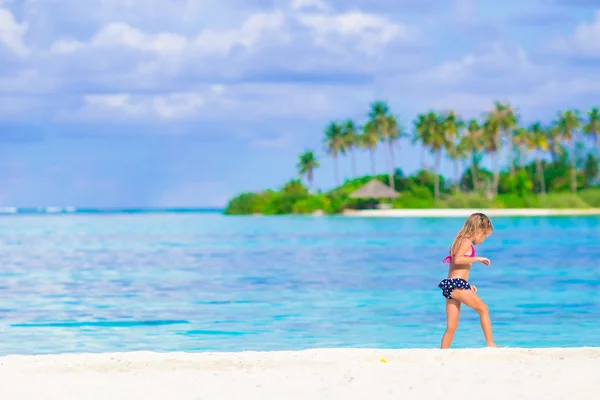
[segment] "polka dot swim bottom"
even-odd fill
[[[470,284],[465,280],[461,278],[453,278],[449,279],[444,279],[437,285],[442,291],[443,296],[448,299],[452,299],[451,294],[454,289],[461,289],[470,290],[471,288]]]

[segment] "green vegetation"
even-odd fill
[[[497,102],[492,110],[484,115],[482,121],[464,121],[452,111],[442,114],[432,111],[416,117],[412,136],[404,131],[386,103],[380,101],[372,103],[368,121],[360,127],[352,120],[331,123],[325,128],[324,143],[326,152],[334,160],[334,173],[338,187],[326,192],[312,190],[314,173],[321,166],[313,150],[307,150],[300,155],[297,167],[300,178],[306,178],[308,189],[300,179],[292,179],[278,190],[267,190],[255,193],[242,193],[229,201],[225,214],[303,214],[316,212],[338,213],[347,208],[364,208],[372,206],[373,200],[352,199],[349,195],[372,179],[377,179],[398,191],[401,195],[392,202],[394,208],[525,208],[530,207],[553,208],[575,208],[600,207],[599,160],[595,153],[600,154],[600,114],[598,108],[593,108],[583,118],[578,110],[569,110],[559,113],[555,121],[546,127],[538,121],[526,127],[519,124],[520,117],[511,105]],[[406,177],[400,169],[395,167],[395,149],[404,139],[410,139],[432,154],[434,159],[433,171],[426,168]],[[356,177],[355,152],[362,149],[369,152],[372,175]],[[375,151],[379,145],[385,146],[387,174],[375,175]],[[338,163],[346,156],[350,158],[353,178],[340,183]],[[441,175],[441,162],[444,155],[451,160],[453,167],[452,180]],[[504,150],[511,160],[505,170],[500,170],[500,160]],[[492,172],[480,166],[485,156],[491,158]],[[461,176],[461,164],[464,170]]]

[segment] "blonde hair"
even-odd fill
[[[458,233],[455,238],[450,248],[450,256],[454,256],[459,246],[462,239],[466,238],[470,238],[477,234],[481,230],[485,231],[487,235],[493,232],[493,228],[490,220],[485,214],[481,213],[474,213],[468,217],[463,226]]]

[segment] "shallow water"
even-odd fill
[[[440,263],[463,219],[306,217],[228,217],[209,213],[167,214],[130,214],[16,215],[0,217],[0,241],[2,256],[0,271],[0,355],[75,352],[106,352],[140,350],[167,351],[225,351],[298,349],[322,347],[437,348],[445,323],[444,299],[436,284],[447,275],[447,265]],[[495,233],[476,250],[493,261],[491,267],[475,264],[470,279],[490,308],[496,342],[503,346],[541,347],[600,346],[600,217],[593,217],[494,218]],[[464,306],[453,347],[479,347],[485,344],[476,313]]]

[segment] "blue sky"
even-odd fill
[[[0,206],[221,206],[236,192],[278,186],[294,175],[298,153],[307,148],[316,150],[323,164],[315,176],[317,187],[330,188],[334,182],[332,163],[323,153],[322,130],[331,120],[351,118],[362,124],[373,99],[386,100],[407,129],[418,113],[433,109],[441,111],[451,108],[466,118],[480,116],[496,100],[510,101],[526,121],[550,121],[559,109],[597,107],[600,96],[600,2],[596,0],[538,0],[501,2],[466,0],[79,0],[0,0]],[[419,167],[419,150],[404,142],[396,163],[408,173]],[[358,154],[358,172],[369,171],[368,155]],[[340,160],[342,177],[350,174],[349,160]],[[384,172],[385,159],[382,151],[377,158],[378,171]]]

